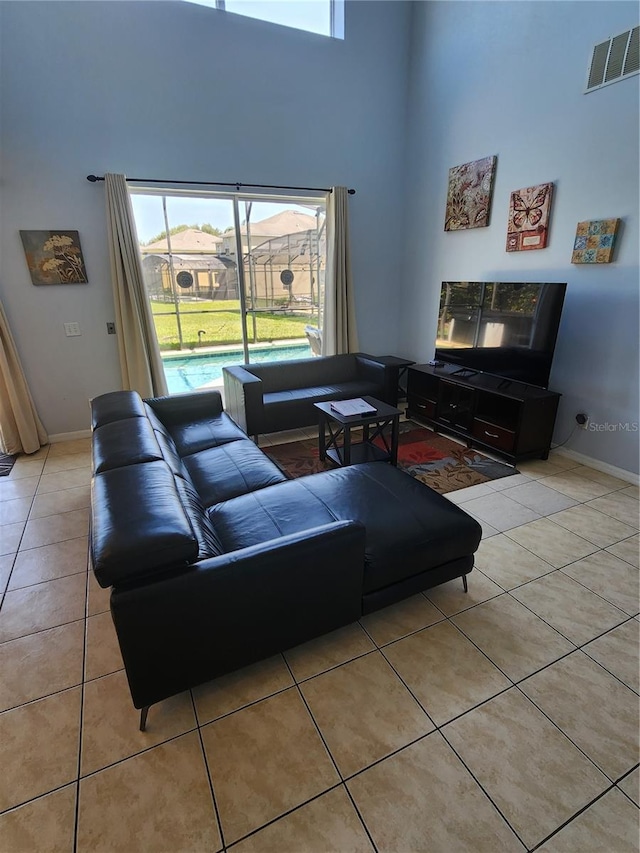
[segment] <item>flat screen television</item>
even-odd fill
[[[457,365],[465,372],[484,372],[546,388],[548,383],[567,283],[497,282],[442,282],[435,358],[447,363]]]

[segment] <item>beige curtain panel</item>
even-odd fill
[[[36,452],[40,447],[48,442],[48,437],[38,416],[22,369],[20,361],[2,304],[0,302],[0,452],[11,454]]]
[[[125,176],[120,174],[106,174],[105,179],[108,234],[119,354],[123,389],[138,391],[143,397],[162,396],[168,393],[150,305],[145,288],[134,217]]]
[[[333,187],[327,202],[327,258],[322,337],[322,355],[329,355],[354,352],[359,350],[355,313],[355,306],[351,268],[348,217],[348,195],[346,187]]]

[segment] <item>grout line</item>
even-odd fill
[[[617,787],[613,784],[609,786],[602,792],[581,808],[562,824],[554,830],[531,849],[531,853],[539,848],[549,840],[558,834],[563,829],[608,793]]]
[[[205,748],[194,696],[192,688],[189,691],[193,712],[197,727],[197,733],[200,745],[205,770],[211,795],[222,847],[222,851],[226,851],[227,847],[225,842],[223,829],[214,789],[213,782]]]
[[[88,650],[88,622],[86,614],[87,610],[89,579],[87,573],[87,579],[85,585],[85,594],[83,643],[82,666],[81,672],[83,681],[80,694],[79,735],[77,764],[76,797],[74,822],[73,853],[77,853],[79,820],[80,812],[80,785],[82,758],[84,715],[85,684],[86,666]],[[89,546],[87,541],[86,557],[87,567],[89,560]]]

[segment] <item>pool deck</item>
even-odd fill
[[[161,351],[161,359],[168,360],[182,358],[195,355],[220,354],[240,353],[244,358],[242,347],[237,344],[227,344],[228,345],[194,347],[186,349]],[[307,337],[296,338],[257,343],[248,345],[249,351],[256,350],[263,350],[272,348],[275,356],[279,348],[283,348],[308,344]]]

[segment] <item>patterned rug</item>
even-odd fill
[[[495,461],[474,449],[470,449],[456,442],[409,422],[403,422],[400,427],[398,458],[398,467],[442,494],[518,473],[514,467]],[[310,439],[276,445],[262,449],[274,461],[289,478],[293,478],[334,468],[332,461],[320,462],[317,439]],[[352,441],[359,440],[355,429],[352,433]]]
[[[0,452],[0,477],[9,475],[11,471],[15,461],[16,457],[15,455],[1,454]]]

